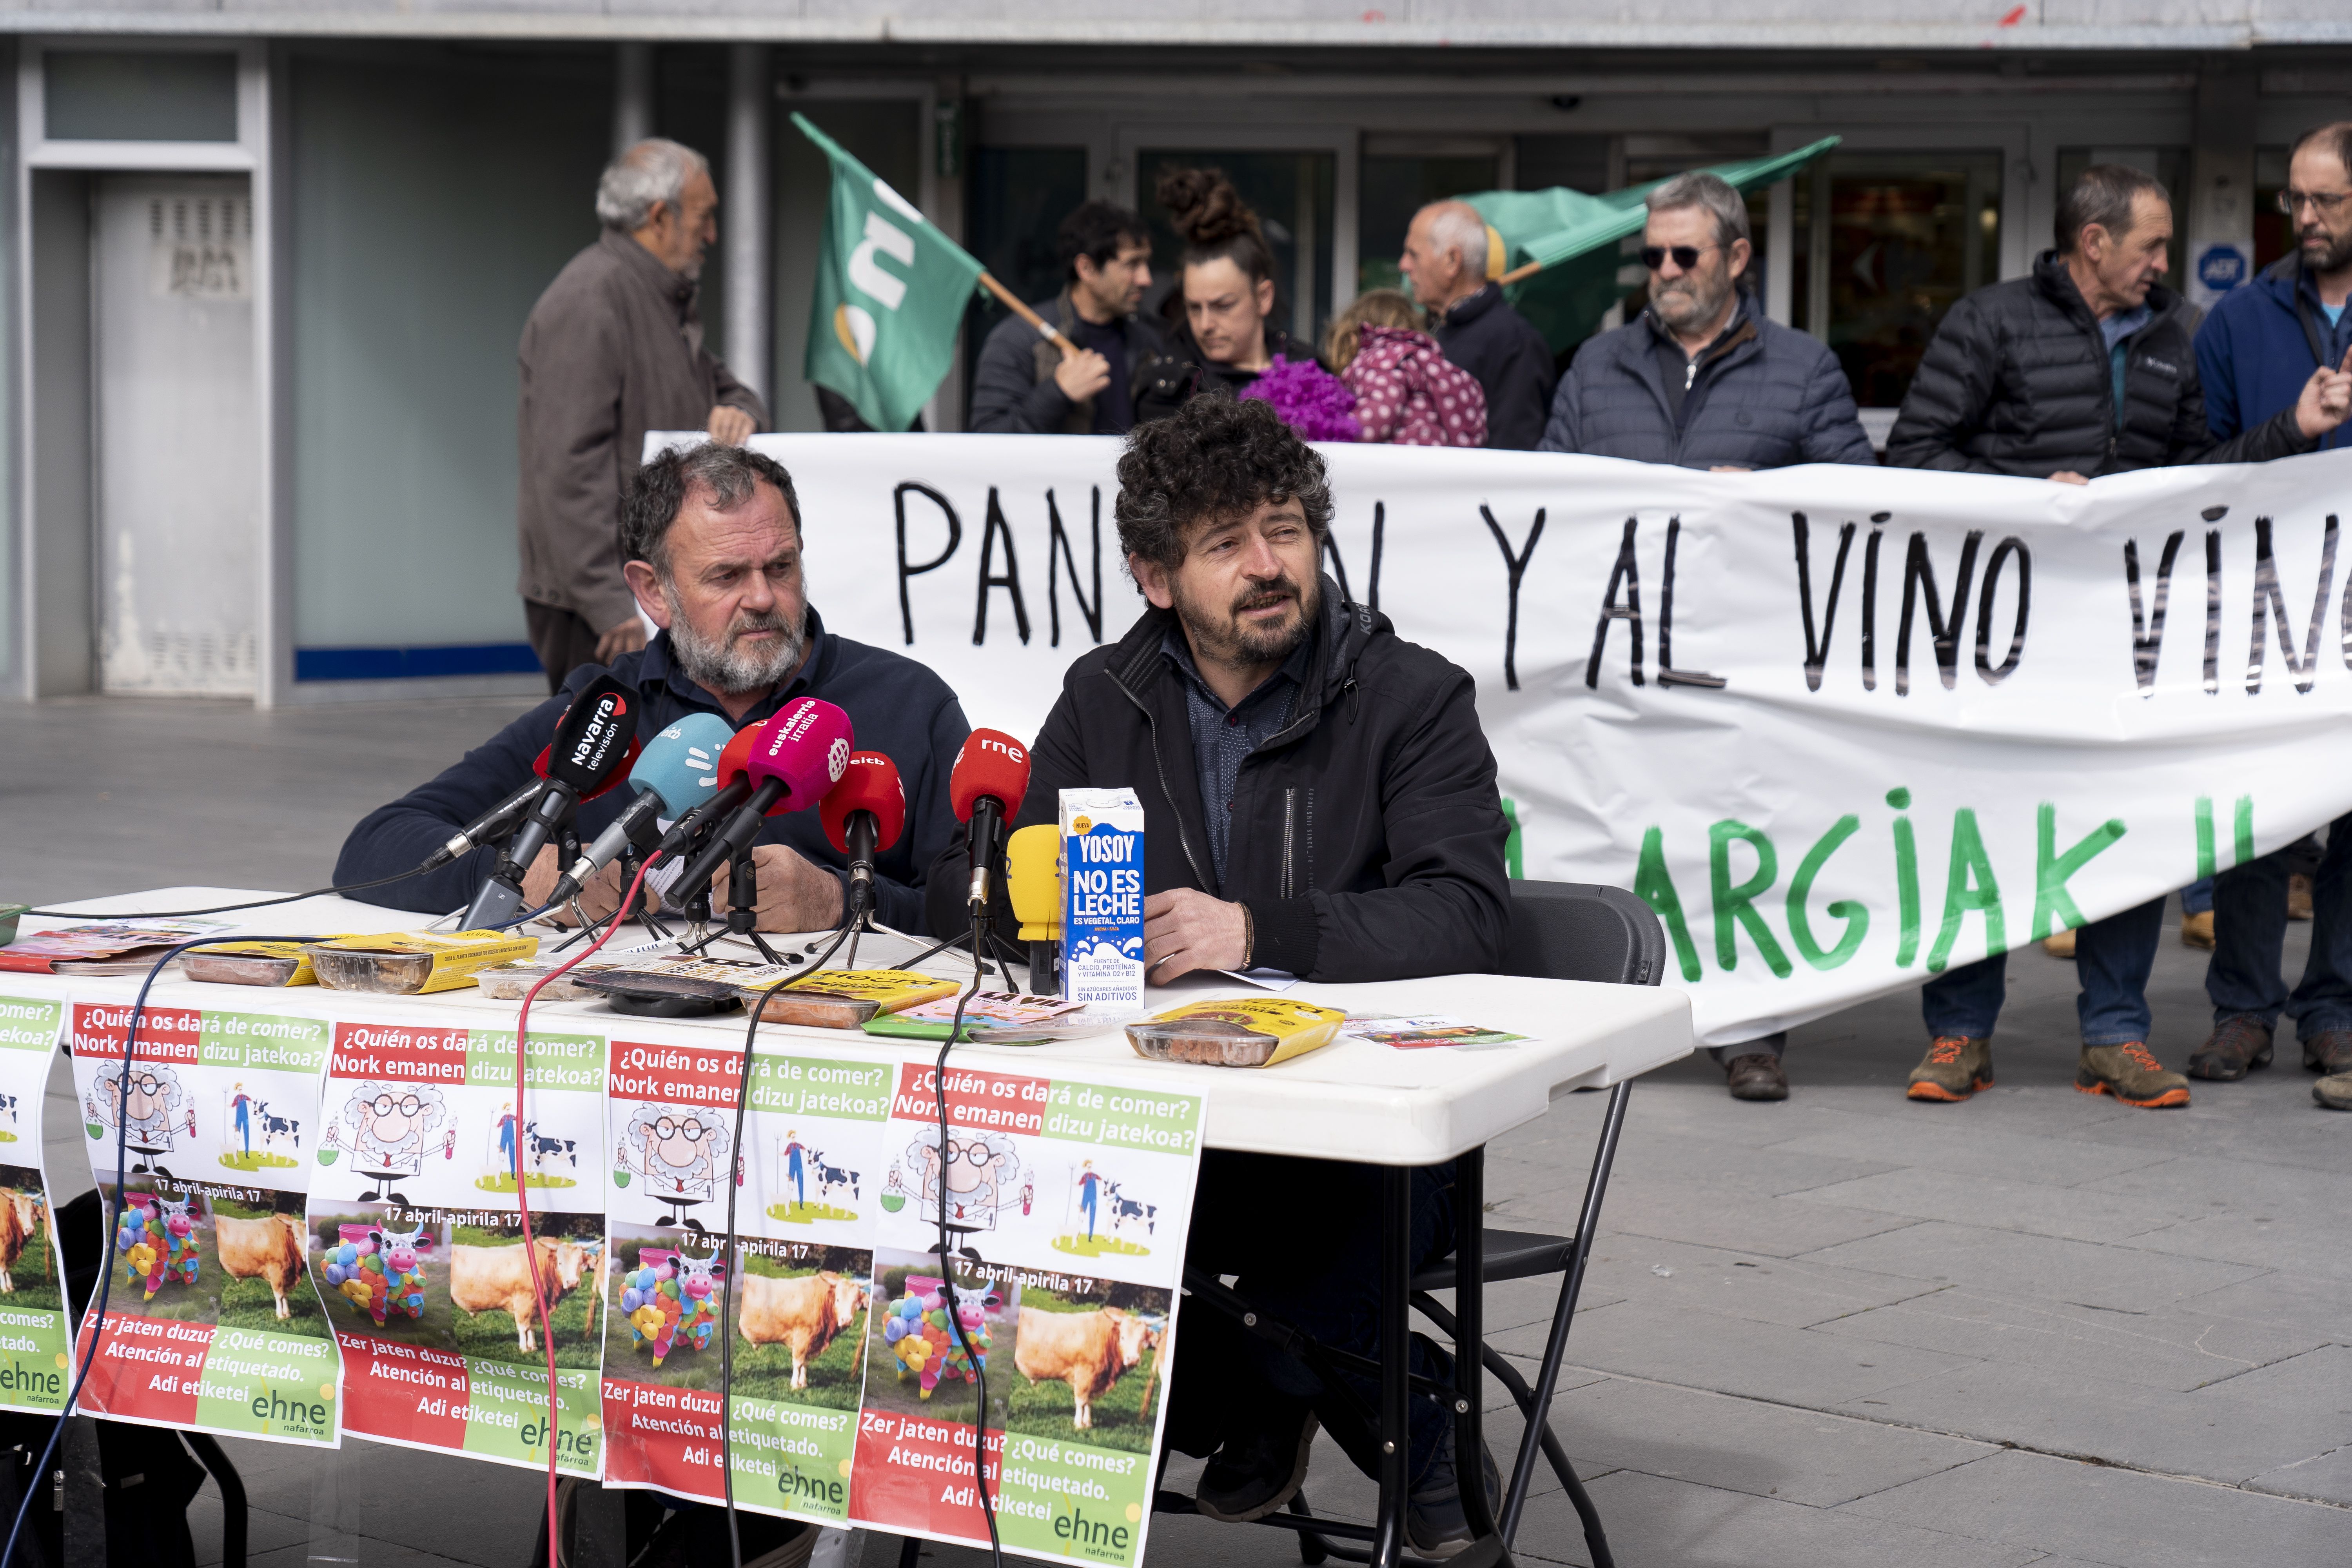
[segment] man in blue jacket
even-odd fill
[[[2224,296],[2204,322],[2194,342],[2211,434],[2225,438],[2293,406],[2315,367],[2352,367],[2352,121],[2338,121],[2305,133],[2291,151],[2289,181],[2280,203],[2295,227],[2297,247],[2247,285]],[[2186,1067],[2193,1078],[2228,1082],[2271,1062],[2273,1032],[2282,1016],[2294,1019],[2305,1067],[2329,1076],[2352,1071],[2352,815],[2333,823],[2314,884],[2312,943],[2303,979],[2288,995],[2281,970],[2291,848],[2220,873],[2214,886],[2215,944],[2205,984],[2215,1009],[2215,1028]],[[2339,426],[2319,439],[2324,450],[2352,445],[2352,426]]]
[[[637,603],[661,629],[643,650],[616,657],[610,672],[640,693],[638,736],[646,739],[691,712],[717,713],[737,729],[762,721],[803,694],[835,703],[848,713],[859,749],[887,753],[898,766],[908,800],[905,832],[877,858],[878,920],[901,931],[922,931],[924,875],[956,827],[948,798],[948,773],[970,729],[952,689],[923,664],[828,632],[808,602],[801,563],[801,518],[790,475],[776,462],[743,447],[709,445],[666,454],[638,470],[623,511],[624,569]],[[520,717],[439,775],[363,819],[347,839],[335,873],[341,886],[400,874],[525,782],[572,696],[604,669],[592,663],[571,672],[562,692]],[[759,930],[793,931],[829,929],[840,917],[847,861],[826,840],[816,811],[796,811],[767,818],[755,847]],[[463,906],[490,873],[496,851],[485,846],[442,869],[353,896],[378,904],[438,913]],[[635,793],[624,784],[577,808],[576,829],[584,842],[612,824]],[[610,867],[582,891],[581,905],[592,917],[610,913],[624,889]],[[552,851],[542,851],[522,884],[534,908],[551,892],[559,870]],[[725,907],[724,868],[711,899]]]
[[[1585,342],[1555,394],[1540,448],[1715,469],[1759,469],[1811,462],[1874,463],[1844,374],[1833,353],[1817,339],[1770,321],[1741,286],[1753,253],[1746,201],[1734,187],[1711,173],[1693,172],[1669,180],[1649,195],[1642,255],[1651,276],[1649,306],[1633,323]]]

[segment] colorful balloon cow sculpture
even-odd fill
[[[199,1264],[191,1200],[171,1201],[151,1196],[139,1204],[125,1203],[114,1243],[124,1258],[129,1282],[144,1282],[145,1300],[151,1300],[164,1283],[173,1279],[192,1286],[197,1279]]]
[[[910,1275],[905,1281],[906,1293],[893,1302],[884,1323],[884,1338],[900,1364],[900,1381],[911,1374],[920,1378],[920,1397],[929,1399],[943,1377],[961,1377],[975,1384],[987,1364],[990,1336],[985,1319],[986,1310],[1001,1300],[993,1289],[954,1287],[955,1310],[972,1350],[970,1358],[948,1317],[948,1300],[941,1279]]]
[[[368,1314],[380,1328],[394,1312],[421,1320],[425,1299],[425,1281],[418,1253],[432,1243],[422,1226],[404,1234],[363,1226],[344,1226],[339,1246],[326,1254],[323,1272],[326,1281],[352,1302],[355,1310]]]
[[[717,1266],[718,1251],[700,1260],[664,1249],[646,1247],[639,1252],[639,1268],[624,1279],[620,1306],[633,1331],[632,1346],[651,1343],[653,1366],[658,1368],[670,1350],[683,1338],[697,1350],[707,1350],[718,1325],[716,1294],[725,1268]]]

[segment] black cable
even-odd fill
[[[726,1271],[721,1283],[719,1333],[722,1342],[719,1439],[723,1495],[731,1568],[743,1568],[731,1468],[731,1403],[732,1342],[730,1331],[730,1298],[737,1283],[738,1258],[737,1255],[736,1201],[740,1184],[731,1168],[728,1173],[725,1228]],[[751,1002],[739,1079],[731,1154],[736,1162],[747,1162],[743,1142],[755,1039],[769,994],[762,994]],[[848,933],[845,927],[835,934],[833,943],[808,973],[820,971]],[[774,989],[788,989],[805,974]]]
[[[39,1459],[29,1473],[35,1479],[47,1475],[67,1422],[95,1361],[104,1329],[113,1275],[113,1238],[121,1224],[127,1163],[129,1080],[139,1032],[151,987],[166,965],[191,949],[257,941],[308,942],[310,936],[243,937],[196,939],[175,946],[154,961],[141,984],[127,1025],[121,1079],[121,1102],[116,1107],[117,1163],[101,1264],[100,1290],[89,1319],[91,1329],[89,1347]],[[0,1549],[0,1568],[12,1562],[37,1485],[28,1482],[5,1542]],[[58,1263],[60,1279],[64,1273],[61,1259]]]
[[[1003,1547],[985,1476],[984,1435],[988,1410],[984,1367],[962,1322],[947,1221],[950,1126],[945,1073],[948,1056],[960,1038],[966,1007],[979,991],[984,978],[984,913],[975,909],[971,936],[975,960],[973,981],[960,995],[948,1035],[935,1061],[934,1086],[940,1137],[940,1188],[937,1211],[938,1246],[945,1289],[948,1320],[971,1372],[977,1395],[972,1453],[975,1484],[987,1526],[993,1568],[1003,1568]]]
[[[177,918],[236,911],[280,904],[310,898],[367,890],[425,873],[423,867],[356,884],[325,887],[309,891],[197,910],[91,913],[34,909],[23,912],[32,917],[96,921],[105,921]]]

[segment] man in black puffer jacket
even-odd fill
[[[2223,442],[2210,437],[2191,342],[2179,297],[2158,284],[2172,230],[2168,196],[2153,178],[2123,165],[2093,165],[2057,206],[2057,249],[2041,256],[2032,277],[1992,285],[1963,299],[1945,317],[1905,400],[1886,453],[1891,465],[2086,482],[2093,477],[2158,466],[2264,460],[2310,449],[2352,409],[2352,376],[2321,366],[2307,380],[2294,405]],[[2164,1068],[2147,1048],[2151,1016],[2145,994],[2164,911],[2161,898],[2072,931],[2080,983],[2078,1088],[2147,1109],[2189,1104],[2185,1076]],[[1923,986],[1922,1005],[1931,1046],[1910,1077],[1909,1098],[1928,1101],[1963,1100],[1993,1080],[1989,1041],[2005,994],[2005,953],[1944,973]]]
[[[1501,960],[1509,907],[1496,764],[1476,717],[1472,678],[1434,652],[1400,640],[1379,613],[1346,602],[1317,569],[1331,505],[1322,461],[1264,402],[1207,394],[1133,431],[1119,466],[1116,517],[1130,569],[1153,606],[1123,639],[1077,659],[1035,745],[1018,826],[1056,821],[1060,788],[1132,786],[1144,805],[1146,977],[1160,984],[1192,972],[1273,967],[1320,981],[1356,981],[1493,970]],[[1260,1309],[1339,1350],[1377,1356],[1380,1178],[1371,1166],[1211,1149],[1202,1157],[1187,1253],[1188,1267],[1240,1278],[1240,1289]],[[1208,1310],[1188,1313],[1168,1425],[1172,1446],[1212,1458],[1197,1488],[1201,1511],[1223,1520],[1258,1519],[1282,1506],[1299,1488],[1318,1417],[1369,1473],[1377,1445],[1303,1363]],[[1408,1532],[1416,1552],[1443,1554],[1471,1539],[1454,1476],[1450,1415],[1427,1395],[1413,1395]],[[1452,1163],[1412,1173],[1410,1247],[1418,1264],[1452,1249]],[[964,849],[957,844],[933,866],[957,888],[930,890],[931,919],[946,931],[963,924]],[[1416,1340],[1415,1372],[1450,1376],[1444,1355]],[[1273,1202],[1310,1226],[1268,1223]]]

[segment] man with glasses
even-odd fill
[[[622,1137],[621,1163],[645,1177],[647,1194],[673,1210],[655,1220],[657,1226],[682,1223],[688,1230],[704,1231],[700,1221],[684,1215],[685,1208],[715,1199],[731,1135],[719,1111],[646,1105],[639,1107]]]
[[[1642,259],[1650,275],[1648,306],[1633,323],[1586,341],[1554,395],[1541,448],[1720,470],[1766,468],[1808,462],[1874,463],[1874,451],[1859,422],[1846,377],[1833,353],[1821,341],[1769,321],[1749,291],[1752,245],[1746,201],[1731,184],[1702,170],[1674,177],[1648,195]],[[1781,1099],[1787,1091],[1775,1060],[1769,1072],[1756,1072],[1746,1092],[1735,1072],[1731,1091],[1741,1099]]]
[[[120,1064],[100,1068],[94,1084],[105,1103],[88,1103],[91,1118],[123,1129],[126,1147],[140,1155],[157,1156],[172,1152],[184,1112],[189,1135],[194,1132],[193,1110],[173,1069],[167,1066],[140,1068],[132,1074],[126,1089]],[[131,1173],[147,1173],[150,1166],[142,1161],[131,1165]],[[164,1176],[171,1174],[158,1164],[153,1168]]]
[[[349,1150],[353,1153],[353,1173],[376,1185],[371,1198],[407,1205],[411,1200],[389,1185],[395,1180],[420,1175],[430,1133],[443,1124],[447,1108],[440,1089],[432,1086],[362,1083],[347,1102],[341,1117],[350,1126]],[[326,1136],[330,1143],[341,1143],[338,1124],[331,1122]]]
[[[2324,1075],[2314,1097],[2331,1109],[2352,1110],[2352,816],[2333,824],[2311,888],[2312,942],[2303,978],[2289,995],[2281,972],[2289,886],[2302,846],[2291,846],[2221,873],[2214,882],[2214,942],[2205,985],[2215,1010],[2212,1035],[2187,1063],[2189,1076],[2213,1081],[2232,1081],[2272,1061],[2273,1030],[2283,1016],[2294,1020],[2305,1068]],[[2198,332],[2195,348],[2210,433],[2228,438],[2294,407],[2307,380],[2322,371],[2352,368],[2352,121],[2337,121],[2306,132],[2291,149],[2288,184],[2278,203],[2293,225],[2297,246],[2250,283],[2222,297]],[[2338,426],[2319,438],[2323,449],[2352,446],[2352,428]]]

